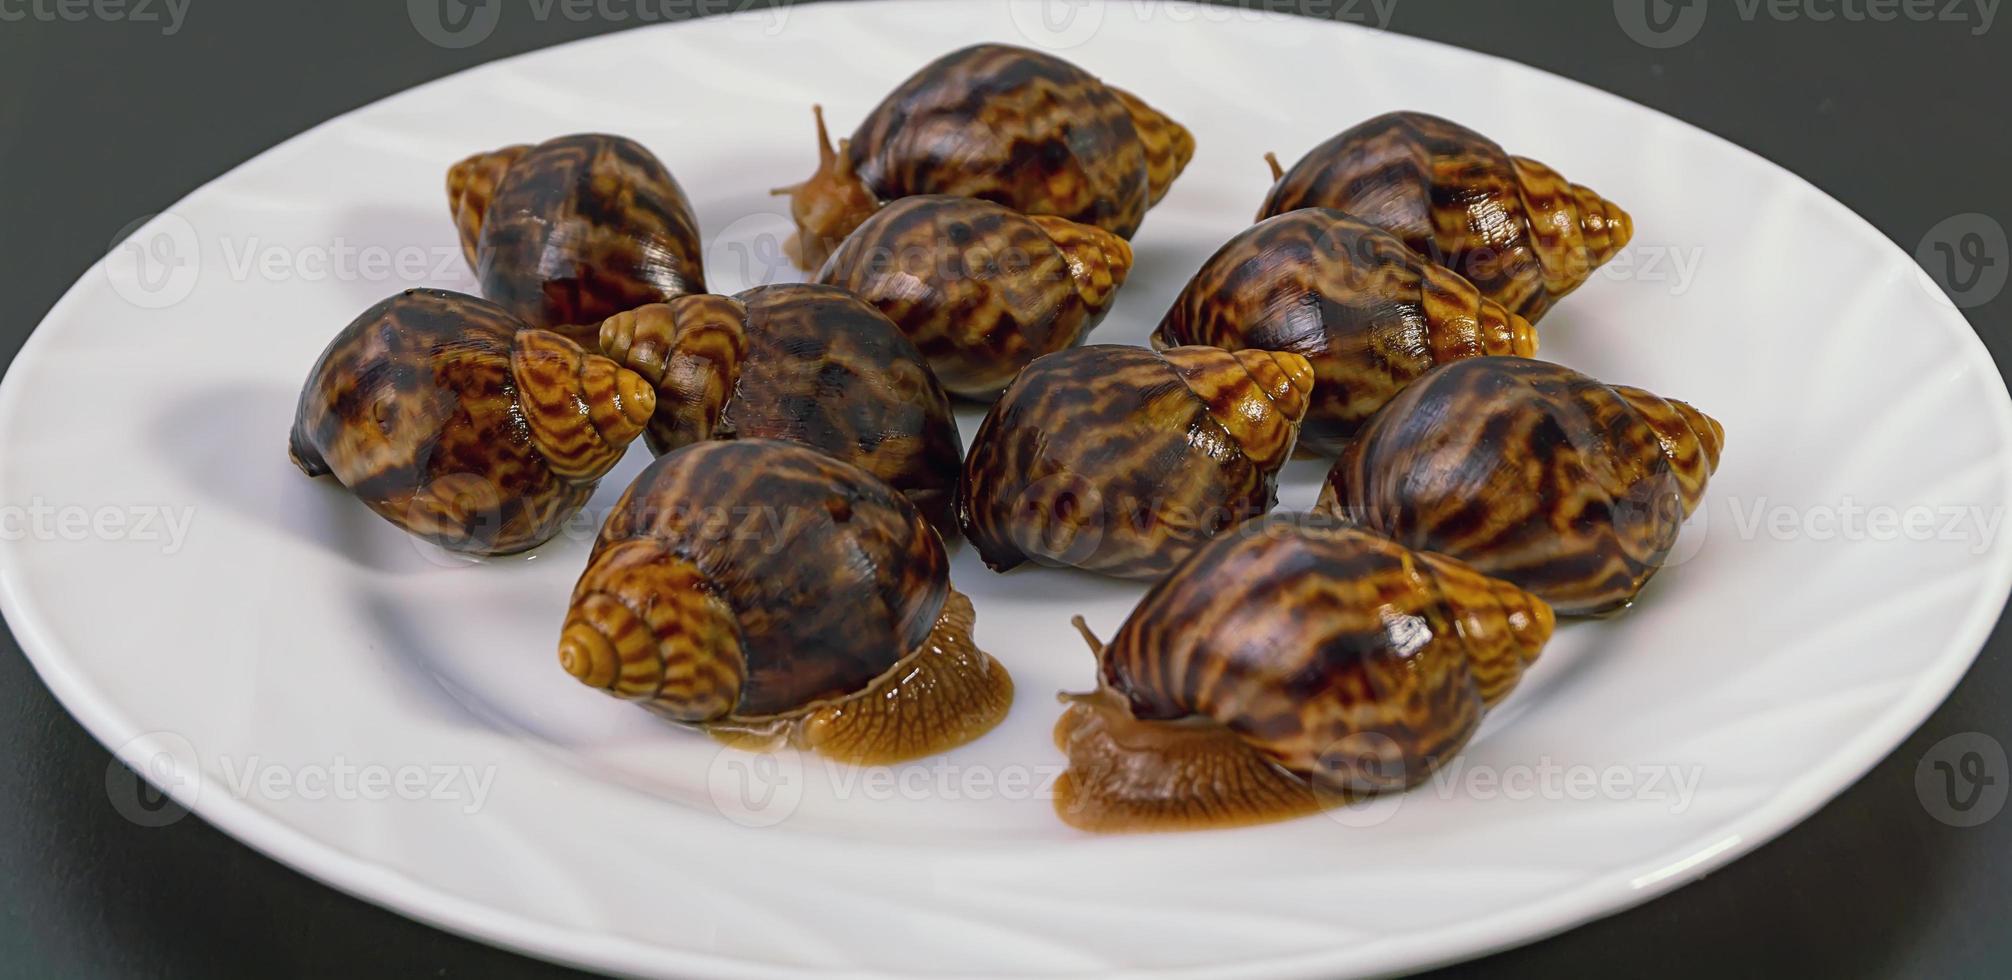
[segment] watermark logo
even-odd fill
[[[1972,212],[1952,216],[1939,222],[1925,234],[1915,251],[1915,256],[1924,273],[1923,286],[1930,294],[1961,309],[1970,309],[1992,301],[2001,293],[2007,283],[2008,265],[2012,265],[2012,252],[2005,227],[1988,215]]]
[[[795,223],[789,215],[776,212],[755,212],[738,218],[715,234],[708,245],[703,261],[708,278],[723,281],[737,281],[745,288],[800,281],[801,277],[785,250],[785,245],[795,234]],[[729,278],[721,279],[722,272]]]
[[[177,822],[189,813],[187,806],[199,798],[201,787],[198,762],[193,744],[177,733],[156,731],[136,736],[115,749],[105,773],[105,787],[108,799],[115,810],[132,823],[145,827],[164,827]]]
[[[105,259],[104,269],[116,293],[135,306],[147,309],[162,309],[180,302],[193,292],[201,273],[201,246],[197,231],[188,221],[171,212],[141,218],[127,225],[114,237],[112,250]]]
[[[1695,38],[1701,30],[1707,15],[1707,0],[1614,0],[1615,16],[1624,33],[1641,45],[1654,49],[1665,49],[1677,47]]]
[[[408,15],[416,31],[427,41],[442,48],[453,49],[467,48],[486,40],[493,32],[500,21],[502,0],[407,0]]]
[[[805,783],[804,767],[800,753],[793,748],[781,747],[772,751],[752,752],[728,748],[717,753],[708,769],[707,782],[709,796],[716,810],[729,821],[743,827],[764,828],[776,826],[793,815],[802,801]]]
[[[1915,785],[1918,798],[1929,814],[1942,823],[1959,828],[1975,827],[1990,821],[2001,811],[2007,799],[2008,761],[2003,745],[1990,735],[1980,732],[1966,732],[1944,738],[1929,749],[1918,762],[1915,773]]]
[[[1015,3],[1010,8],[1011,19],[1022,37],[1036,46],[1055,51],[1073,49],[1091,40],[1103,25],[1106,7],[1104,0],[1039,0],[1033,3]]]

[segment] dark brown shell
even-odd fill
[[[786,743],[845,761],[874,766],[905,761],[969,742],[1003,720],[1013,698],[1011,677],[973,642],[974,608],[948,582],[943,541],[905,497],[863,470],[793,443],[753,439],[695,444],[666,455],[646,469],[611,513],[573,593],[558,644],[559,664],[578,681],[673,721],[697,726],[732,745],[762,750]]]
[[[1396,235],[1413,249],[1467,277],[1489,298],[1533,322],[1627,245],[1633,231],[1629,214],[1584,186],[1570,183],[1539,162],[1509,155],[1491,139],[1448,120],[1418,112],[1396,112],[1372,118],[1325,141],[1279,176],[1257,215],[1261,219],[1307,207],[1335,207]]]
[[[1072,566],[1121,577],[1155,579],[1219,530],[1267,511],[1275,502],[1276,472],[1291,452],[1311,384],[1309,367],[1295,355],[1196,347],[1159,351],[1097,344],[1037,358],[1009,387],[984,419],[964,466],[959,496],[959,523],[988,566],[1001,572],[1029,560],[1045,565]]]
[[[656,395],[644,379],[552,332],[530,329],[500,307],[477,298],[439,290],[407,290],[372,307],[337,334],[314,367],[300,397],[290,444],[291,457],[310,477],[332,474],[385,520],[447,548],[482,555],[521,551],[547,540],[586,501],[650,416]]]
[[[780,439],[806,445],[858,466],[895,486],[935,521],[946,521],[963,451],[947,397],[912,342],[874,308],[835,286],[787,284],[752,288],[731,298],[696,294],[611,317],[601,328],[600,349],[658,385],[657,411],[646,438],[659,454],[705,439]]]
[[[620,136],[584,134],[556,138],[532,147],[516,146],[467,158],[449,171],[447,190],[465,250],[485,296],[534,326],[556,330],[585,345],[592,345],[598,325],[608,317],[634,307],[705,289],[697,222],[685,193],[662,163],[642,145]]]
[[[1518,358],[1484,358],[1447,365],[1414,382],[1368,424],[1333,464],[1319,507],[1385,534],[1410,547],[1446,553],[1543,597],[1563,615],[1597,614],[1626,606],[1661,565],[1718,463],[1724,437],[1720,424],[1686,404],[1630,387],[1608,385],[1559,365]]]
[[[948,392],[975,398],[994,397],[1033,358],[1076,345],[1105,315],[1130,269],[1132,254],[1126,241],[1102,229],[1052,216],[1026,216],[1000,205],[971,198],[924,195],[894,201],[871,216],[840,245],[817,276],[817,281],[846,289],[880,310],[914,342]]]
[[[947,559],[940,539],[906,500],[869,474],[802,447],[762,440],[697,443],[656,460],[634,482],[606,521],[589,562],[590,574],[625,542],[645,541],[656,547],[645,554],[678,556],[680,571],[696,572],[700,587],[660,592],[666,596],[699,593],[724,605],[728,626],[701,631],[737,635],[738,663],[701,662],[700,666],[737,674],[737,690],[718,718],[774,715],[861,691],[922,644],[942,613],[949,587]],[[701,669],[685,681],[697,688],[723,683]]]
[[[1297,353],[1312,362],[1316,383],[1300,446],[1311,453],[1332,456],[1364,421],[1409,382],[1437,364],[1484,354],[1534,354],[1537,338],[1529,323],[1482,296],[1471,283],[1416,253],[1392,236],[1332,209],[1306,209],[1263,220],[1230,240],[1202,266],[1163,318],[1152,339],[1155,346],[1208,345],[1233,350],[1253,348]]]
[[[1008,45],[982,44],[950,53],[919,70],[885,98],[834,155],[819,120],[820,139],[825,142],[818,173],[803,185],[789,189],[802,234],[797,245],[801,262],[811,270],[879,204],[912,195],[941,194],[990,200],[1025,213],[1057,215],[1129,238],[1193,155],[1194,142],[1188,131],[1134,98],[1054,55]]]
[[[1057,808],[1070,822],[1095,829],[1149,829],[1258,821],[1291,814],[1291,789],[1357,794],[1414,786],[1458,751],[1474,733],[1486,708],[1507,695],[1551,635],[1553,615],[1541,600],[1450,558],[1412,551],[1360,528],[1252,523],[1207,543],[1148,593],[1099,656],[1101,695],[1080,697],[1058,727],[1058,741],[1070,757],[1070,770],[1058,787]],[[1194,748],[1196,725],[1225,728],[1237,740]],[[1251,772],[1237,762],[1249,753],[1290,775],[1290,782]]]

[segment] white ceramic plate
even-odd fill
[[[1344,25],[1151,4],[1097,8],[845,3],[622,33],[484,66],[363,108],[276,147],[174,205],[83,277],[35,332],[0,389],[0,606],[42,676],[91,731],[218,827],[321,880],[428,922],[541,956],[615,971],[680,975],[904,974],[1329,976],[1413,969],[1526,941],[1646,899],[1729,861],[1814,811],[1893,748],[1942,699],[1972,659],[2007,596],[2012,550],[1987,522],[2012,483],[2012,406],[1983,346],[1898,247],[1803,181],[1734,146],[1626,101],[1501,60]],[[729,751],[576,685],[556,668],[553,637],[592,525],[521,558],[471,565],[414,543],[327,482],[304,480],[282,451],[299,382],[332,333],[370,303],[410,284],[469,289],[441,192],[445,166],[475,149],[590,129],[626,133],[656,149],[696,198],[716,290],[775,277],[782,208],[764,192],[811,169],[810,102],[847,130],[891,85],[935,55],[979,39],[1049,44],[1191,125],[1200,153],[1136,240],[1139,265],[1097,341],[1139,342],[1203,257],[1248,221],[1267,184],[1262,151],[1293,157],[1337,129],[1380,111],[1413,107],[1465,120],[1622,203],[1637,217],[1637,244],[1543,323],[1545,355],[1599,376],[1693,401],[1725,423],[1726,458],[1674,564],[1625,617],[1563,627],[1542,661],[1446,776],[1400,798],[1267,828],[1170,836],[1091,837],[1057,823],[1044,790],[1058,767],[1050,692],[1089,684],[1092,660],[1067,624],[1078,611],[1108,633],[1139,590],[1065,572],[987,573],[965,547],[952,574],[979,607],[978,639],[1013,669],[1022,695],[1005,725],[975,744],[926,763],[870,772]],[[1295,463],[1283,491],[1288,507],[1311,504],[1320,467]],[[645,460],[638,449],[593,502],[601,514]]]

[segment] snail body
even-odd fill
[[[1067,823],[1089,830],[1166,830],[1256,823],[1309,813],[1335,797],[1395,791],[1420,782],[1470,740],[1485,710],[1507,695],[1550,637],[1553,614],[1540,599],[1445,556],[1413,551],[1372,533],[1347,526],[1279,526],[1260,533],[1222,536],[1202,547],[1147,593],[1108,645],[1099,643],[1078,620],[1099,661],[1097,691],[1073,696],[1054,733],[1070,764],[1056,785],[1055,807]]]
[[[1486,358],[1449,364],[1414,382],[1370,422],[1334,461],[1318,508],[1384,534],[1407,546],[1449,554],[1545,598],[1561,615],[1592,615],[1626,606],[1661,565],[1717,466],[1724,438],[1722,425],[1691,406],[1635,388],[1606,384],[1560,365],[1519,358]]]
[[[1002,572],[1027,561],[1137,579],[1156,579],[1212,535],[1238,522],[1265,513],[1276,501],[1276,472],[1291,454],[1312,384],[1310,367],[1298,355],[1185,346],[1159,352],[1129,346],[1091,345],[1036,358],[1010,385],[983,421],[964,466],[959,495],[959,524],[988,566]]]
[[[800,234],[790,247],[803,269],[819,269],[829,251],[882,204],[910,195],[939,194],[990,200],[1025,213],[1054,215],[1103,228],[1128,239],[1192,157],[1194,142],[1187,130],[1132,96],[1053,55],[1014,46],[983,43],[944,55],[909,77],[868,114],[853,135],[834,151],[818,110],[819,167],[811,179],[776,193],[790,195]]]
[[[1419,112],[1395,112],[1372,118],[1321,143],[1286,171],[1273,162],[1275,182],[1257,216],[1261,219],[1307,207],[1336,208],[1395,234],[1410,247],[1468,278],[1489,298],[1533,322],[1626,246],[1633,232],[1629,214],[1587,188],[1568,181],[1538,161],[1510,155],[1489,138],[1451,121]]]
[[[1104,317],[1129,272],[1133,254],[1124,239],[1097,227],[1047,215],[1028,216],[987,200],[921,194],[896,200],[877,210],[837,247],[815,279],[848,290],[880,310],[915,342],[948,393],[976,398],[994,397],[1035,357],[1074,346]]]
[[[912,342],[874,308],[835,286],[782,284],[752,288],[732,297],[698,293],[619,314],[602,324],[599,347],[608,355],[647,378],[657,389],[656,411],[644,437],[658,455],[707,439],[778,439],[806,445],[864,469],[903,492],[940,526],[947,521],[963,449],[947,397]]]
[[[291,459],[309,476],[333,475],[385,520],[448,549],[477,554],[508,554],[546,541],[583,504],[647,422],[655,405],[655,392],[643,378],[553,332],[530,328],[501,308],[482,299],[444,291],[413,289],[379,302],[339,332],[312,369],[301,394],[290,440]]]
[[[1483,355],[1535,353],[1537,337],[1529,322],[1481,295],[1473,284],[1418,254],[1393,236],[1334,209],[1306,208],[1263,220],[1231,239],[1201,267],[1162,319],[1151,340],[1156,347],[1200,344],[1233,350],[1260,349],[1297,353],[1311,362],[1317,380],[1301,437],[1302,448],[1323,456],[1337,452],[1356,428],[1409,382],[1439,363]]]
[[[949,585],[943,541],[904,497],[867,472],[804,447],[767,439],[697,443],[659,458],[638,477],[607,519],[571,600],[559,643],[560,665],[578,680],[670,720],[700,727],[737,744],[759,746],[785,742],[847,761],[882,764],[929,754],[969,741],[996,725],[1009,707],[1013,688],[1004,668],[971,642],[972,605]]]
[[[705,289],[697,221],[683,189],[653,153],[631,139],[603,134],[579,134],[477,154],[454,165],[448,173],[448,193],[462,248],[485,296],[532,325],[561,332],[582,345],[592,346],[598,325],[609,316],[642,305]]]

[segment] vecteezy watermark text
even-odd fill
[[[0,504],[0,541],[126,541],[158,543],[162,554],[171,555],[182,550],[195,515],[194,506],[171,507],[164,505],[56,505],[36,495],[27,504]]]
[[[354,761],[339,753],[326,761],[283,762],[259,756],[221,756],[215,761],[219,778],[205,778],[203,764],[190,740],[172,732],[152,732],[131,739],[117,749],[106,770],[106,793],[115,810],[141,826],[165,826],[178,820],[206,793],[222,792],[238,800],[273,802],[292,800],[375,803],[396,801],[450,805],[466,815],[482,810],[493,788],[497,766],[460,763],[422,762],[383,763]]]
[[[515,0],[407,0],[408,15],[415,30],[426,40],[440,47],[454,49],[470,47],[489,38],[504,17],[506,6],[538,23],[562,20],[577,23],[603,23],[617,26],[682,21],[705,17],[759,18],[765,34],[774,36],[787,25],[789,0],[771,3],[760,0]]]
[[[30,20],[46,23],[64,22],[75,23],[90,21],[113,23],[159,24],[162,36],[173,36],[182,29],[192,0],[0,0],[0,23],[17,23]]]
[[[1985,34],[1994,23],[2000,0],[1718,0],[1614,0],[1615,18],[1625,34],[1642,46],[1658,49],[1675,48],[1699,36],[1712,8],[1729,8],[1740,20],[1750,23],[1758,21],[1825,23],[1935,23],[1963,25],[1971,37]]]

